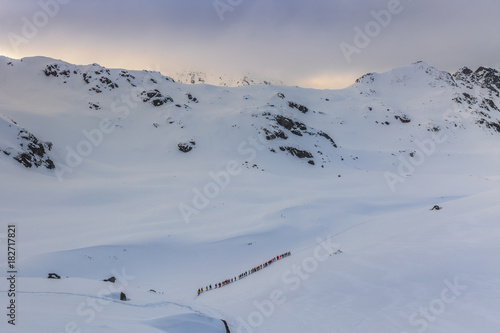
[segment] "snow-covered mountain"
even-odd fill
[[[259,83],[233,88],[201,84],[184,84],[155,72],[105,68],[96,64],[79,66],[48,58],[38,57],[15,60],[0,56],[0,168],[2,228],[0,242],[7,242],[7,225],[17,225],[17,327],[20,331],[165,332],[225,332],[224,318],[231,332],[350,332],[494,332],[500,327],[498,298],[500,269],[489,261],[498,255],[499,215],[500,71],[491,68],[463,69],[452,75],[421,62],[380,74],[367,74],[343,90],[318,90]],[[241,279],[240,275],[290,250],[293,254]],[[235,282],[197,296],[197,290],[230,279]],[[0,260],[0,271],[7,272],[7,255]],[[10,297],[6,283],[0,290],[3,299]],[[47,279],[48,273],[55,273],[62,279]],[[13,327],[3,319],[0,326]]]
[[[177,73],[173,76],[176,82],[187,84],[209,84],[224,87],[238,87],[258,84],[275,85],[284,85],[283,81],[258,78],[256,75],[248,73],[237,78],[233,76],[209,73],[198,71],[185,71]]]
[[[468,137],[472,129],[483,129],[486,133],[495,134],[500,132],[499,109],[500,72],[493,69],[480,68],[476,71],[465,68],[453,75],[438,70],[422,62],[381,74],[368,74],[362,77],[351,87],[340,91],[319,91],[288,87],[259,85],[241,89],[220,88],[206,85],[190,86],[176,83],[170,78],[155,72],[107,69],[95,64],[88,66],[77,66],[47,58],[27,58],[19,61],[3,58],[2,76],[3,80],[3,101],[6,106],[30,103],[37,107],[62,111],[58,107],[45,102],[55,92],[57,100],[52,103],[70,105],[74,115],[94,122],[93,128],[83,128],[74,134],[64,133],[62,142],[54,142],[60,154],[56,160],[63,168],[78,148],[85,149],[84,139],[93,144],[93,134],[99,144],[106,131],[116,133],[119,128],[141,125],[150,127],[147,134],[152,140],[140,143],[159,149],[166,147],[164,155],[178,149],[187,152],[202,143],[205,152],[217,157],[216,150],[230,150],[235,141],[243,143],[249,135],[260,140],[266,155],[276,154],[293,156],[304,162],[321,167],[345,164],[345,158],[369,168],[375,166],[369,156],[378,147],[383,147],[389,157],[409,148],[416,136],[428,136],[430,132],[462,138]],[[7,109],[1,120],[5,124],[15,125],[16,130],[3,139],[5,154],[21,162],[19,156],[26,153],[30,145],[14,154],[7,152],[24,143],[7,143],[26,132],[37,145],[38,139],[28,131],[37,132],[36,126],[27,130],[16,125],[16,112]],[[12,81],[22,81],[24,89],[36,92],[37,96],[27,99]],[[246,149],[243,145],[231,150],[240,153]],[[68,138],[73,138],[76,146],[66,145]],[[98,120],[105,120],[107,128],[103,130]],[[236,134],[229,140],[223,137],[232,133]],[[141,118],[133,122],[126,119],[130,117]],[[47,168],[52,168],[52,163],[45,163]],[[375,134],[368,138],[366,131]],[[60,127],[73,127],[66,123]],[[40,118],[44,112],[36,112]],[[164,137],[160,142],[155,137]],[[360,160],[358,154],[366,157]]]

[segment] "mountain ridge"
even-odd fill
[[[34,92],[33,100],[22,100],[32,108],[53,90],[62,97],[48,102],[43,107],[61,111],[60,103],[71,108],[71,117],[83,117],[81,122],[94,123],[91,127],[73,131],[73,145],[65,145],[59,138],[51,138],[49,133],[42,133],[43,140],[36,137],[37,129],[24,125],[38,142],[50,141],[54,143],[55,152],[44,151],[43,158],[53,161],[56,168],[67,167],[72,156],[83,162],[86,153],[83,147],[90,151],[97,147],[92,141],[99,143],[107,131],[117,133],[125,127],[144,126],[150,121],[150,129],[164,133],[170,155],[177,149],[188,154],[198,154],[204,142],[218,140],[215,144],[225,151],[238,151],[238,146],[233,146],[205,126],[209,124],[219,132],[235,133],[234,142],[244,143],[247,137],[259,137],[266,154],[289,156],[278,163],[295,163],[293,159],[312,166],[338,168],[348,160],[367,166],[374,159],[365,155],[363,164],[359,159],[379,139],[379,146],[395,155],[408,150],[414,137],[443,131],[450,137],[473,125],[492,134],[500,133],[499,107],[500,71],[481,67],[474,71],[464,67],[454,74],[441,71],[421,61],[380,74],[370,73],[361,77],[350,87],[339,90],[319,90],[271,85],[251,85],[237,88],[181,84],[157,72],[105,68],[96,64],[81,66],[43,57],[35,57],[16,60],[2,57],[0,63],[4,89],[3,99],[4,105],[18,105],[19,99],[13,98],[19,85]],[[380,138],[371,143],[360,138],[360,133],[380,133]],[[5,151],[14,149],[5,137],[0,146]],[[396,135],[403,144],[391,143],[390,135]],[[0,112],[11,119],[16,118],[16,112]],[[206,154],[214,153],[214,145],[204,147]],[[152,145],[157,145],[158,136],[152,135]],[[23,165],[29,167],[43,165],[38,162]],[[78,123],[59,125],[78,128]],[[29,118],[29,111],[22,107],[24,116]],[[404,128],[413,128],[406,134],[400,134]],[[251,163],[257,169],[267,169],[256,163]],[[362,129],[356,137],[354,125]],[[243,136],[231,129],[242,129]],[[19,151],[17,156],[31,152]],[[104,118],[106,124],[99,128]],[[129,123],[133,117],[137,123]],[[50,162],[46,167],[54,169]],[[82,152],[77,152],[80,143]]]

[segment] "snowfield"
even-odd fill
[[[107,69],[98,65],[78,66],[52,59],[39,57],[17,60],[0,57],[0,248],[1,332],[226,332],[223,318],[232,332],[406,332],[498,332],[500,328],[500,266],[495,263],[500,254],[500,158],[500,72],[492,69],[462,70],[452,76],[421,62],[380,74],[367,74],[346,90],[317,90],[271,85],[251,85],[237,88],[179,84],[159,73]],[[240,280],[197,296],[198,289],[232,278],[289,250],[292,255]],[[15,297],[11,287],[7,249],[9,224],[16,226]],[[11,299],[15,301],[15,320],[8,316]],[[47,279],[49,273],[57,273],[61,279]],[[54,168],[41,161],[53,160]],[[115,283],[103,281],[115,276]]]

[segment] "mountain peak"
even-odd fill
[[[370,91],[372,92],[378,89],[385,89],[384,86],[393,87],[399,87],[410,86],[414,87],[419,86],[429,86],[432,88],[439,87],[444,88],[450,86],[456,86],[455,80],[451,74],[447,72],[441,71],[423,61],[418,61],[409,65],[393,69],[383,73],[369,73],[364,75],[357,80],[354,85],[355,86],[363,90],[363,86],[370,86]],[[378,85],[377,89],[373,88]]]
[[[480,87],[485,89],[491,94],[495,95],[496,97],[500,97],[500,71],[496,69],[487,67],[480,66],[476,71],[472,71],[472,70],[466,67],[462,68],[453,75],[456,80],[469,89],[473,89],[475,87]]]

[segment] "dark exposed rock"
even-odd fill
[[[108,279],[103,280],[104,282],[108,282],[115,283],[116,279],[113,275],[112,277],[111,277]]]
[[[51,169],[55,169],[55,165],[53,161],[49,158],[47,158],[44,160],[36,159],[32,154],[26,153],[20,153],[16,156],[12,158],[22,164],[27,168],[31,168],[34,164],[35,167],[39,167],[43,165],[48,169],[51,170]]]
[[[50,170],[55,169],[55,163],[49,158],[48,157],[45,161],[45,167]]]
[[[14,161],[15,160],[22,164],[27,168],[31,168],[33,166],[31,157],[32,156],[27,153],[21,153],[14,157]]]
[[[281,115],[277,115],[275,118],[276,122],[281,126],[288,130],[289,130],[294,134],[302,137],[302,133],[299,131],[307,131],[307,126],[304,124],[300,122],[293,121],[292,119],[285,117]]]
[[[118,88],[118,85],[110,80],[108,77],[101,76],[99,79],[99,81],[103,84],[107,85],[108,88],[110,88],[110,90],[117,88]]]
[[[428,131],[433,132],[438,132],[442,129],[439,126],[433,125],[427,129]]]
[[[274,131],[271,131],[266,128],[263,129],[266,136],[266,140],[273,140],[279,138],[286,140],[288,137],[283,131],[279,129],[275,129]]]
[[[310,110],[307,107],[291,101],[289,101],[289,106],[290,108],[294,108],[302,112],[302,113],[306,113]]]
[[[267,140],[274,140],[280,138],[285,140],[289,138],[284,131],[278,128],[280,127],[291,132],[293,134],[299,136],[303,136],[306,134],[312,136],[320,136],[326,139],[331,143],[333,147],[337,148],[338,147],[334,140],[326,133],[322,131],[318,131],[308,128],[304,123],[297,121],[291,119],[282,115],[272,116],[269,112],[264,112],[262,115],[266,117],[267,119],[276,121],[277,126],[272,124],[273,129],[264,128],[264,133]]]
[[[369,82],[373,82],[375,81],[374,74],[372,73],[367,73],[356,80],[355,83]]]
[[[134,79],[135,79],[135,76],[134,76],[127,71],[123,70],[118,74],[122,77],[129,79],[129,78]]]
[[[54,273],[49,273],[48,275],[48,279],[61,279],[61,278],[58,274]]]
[[[469,89],[473,89],[474,87],[479,85],[482,88],[489,90],[493,94],[498,97],[500,96],[500,71],[490,68],[480,67],[474,72],[468,68],[464,67],[454,74],[454,78],[460,83]]]
[[[491,68],[479,67],[474,74],[476,75],[478,82],[482,84],[482,87],[488,89],[493,92],[499,97],[500,85],[500,72],[496,70]]]
[[[471,95],[467,93],[463,93],[464,98],[465,96],[465,101],[470,105],[472,105],[476,103],[477,103],[477,98],[472,96]]]
[[[88,71],[81,74],[82,78],[86,84],[94,83],[95,85],[88,91],[93,91],[97,93],[102,93],[103,89],[106,89],[110,91],[119,87],[117,83],[113,82],[110,78],[111,72],[107,69],[102,69],[94,71]],[[67,69],[65,70],[59,71],[59,75],[69,77],[71,72]],[[119,75],[123,77],[127,77],[123,70]],[[74,70],[73,73],[77,74],[81,72]],[[130,82],[129,78],[126,79]],[[133,77],[132,75],[128,77]],[[63,82],[66,83],[66,81]]]
[[[150,102],[153,106],[157,107],[167,103],[170,102],[174,102],[172,98],[169,96],[164,96],[159,90],[155,89],[153,90],[146,91],[142,91],[140,95],[144,103],[145,102]]]
[[[51,76],[58,77],[58,73],[57,68],[54,67],[58,65],[49,65],[45,68],[44,72],[46,76]]]
[[[97,110],[101,109],[100,105],[97,103],[95,103],[89,102],[89,108],[92,109]]]
[[[195,141],[190,141],[188,142],[180,143],[179,142],[178,147],[181,152],[187,153],[189,152],[195,147],[196,143]]]
[[[54,169],[56,164],[52,161],[47,154],[47,151],[50,151],[52,147],[52,143],[48,142],[44,142],[35,137],[35,136],[24,129],[20,129],[18,134],[18,138],[21,142],[19,145],[20,150],[18,151],[17,155],[12,158],[27,168],[44,166],[48,169]],[[7,155],[10,155],[12,151],[16,151],[11,148],[8,151],[4,150]]]
[[[64,65],[64,69],[58,64],[50,64],[52,65],[47,65],[45,69],[43,70],[44,74],[48,77],[52,76],[54,77],[58,77],[60,76],[68,78],[71,76],[71,71],[65,66]]]
[[[87,73],[83,73],[82,76],[83,79],[86,84],[89,84],[90,83],[91,75],[90,77]]]
[[[490,108],[497,111],[500,111],[498,107],[496,105],[493,100],[486,98],[485,98],[481,106],[489,110],[490,110],[489,108]]]
[[[192,97],[194,96],[190,93],[188,93],[186,94],[189,100],[195,103],[198,103],[198,99],[196,97]]]
[[[277,115],[276,118],[275,118],[279,125],[289,130],[293,128],[294,127],[294,123],[293,120],[290,119],[282,116],[281,115]]]
[[[309,152],[304,150],[300,150],[294,147],[290,147],[286,146],[285,147],[281,146],[279,147],[281,151],[287,151],[293,156],[295,156],[302,159],[303,158],[314,158],[314,156]]]
[[[482,125],[484,124],[487,128],[496,130],[496,131],[500,133],[500,123],[492,122],[490,122],[484,119],[479,119],[477,122],[477,123]]]
[[[325,138],[330,141],[332,145],[336,148],[338,147],[334,140],[327,134],[321,131],[320,130],[317,134],[320,136],[324,137]]]
[[[410,123],[411,121],[411,119],[406,115],[399,116],[397,115],[394,117],[399,120],[403,123]]]
[[[192,150],[194,148],[190,146],[185,144],[179,143],[178,146],[179,150],[185,153],[186,153]]]
[[[437,205],[434,205],[432,209],[430,210],[437,210],[438,211],[442,209],[443,208]]]
[[[463,68],[462,68],[460,72],[466,75],[469,75],[473,73],[474,72],[470,69],[466,67],[465,67]]]
[[[127,298],[125,293],[121,292],[120,295],[120,300],[123,301],[127,301]]]

